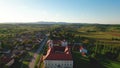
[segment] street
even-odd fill
[[[42,50],[44,45],[45,45],[48,38],[47,36],[40,44],[39,48],[38,48],[34,54],[32,59],[30,63],[29,64],[29,68],[34,68],[35,66],[35,62],[37,58],[37,57]]]

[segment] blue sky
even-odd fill
[[[0,21],[1,23],[6,22],[28,22],[45,21],[50,21],[61,22],[84,23],[93,23],[114,24],[120,24],[120,0],[0,0]]]

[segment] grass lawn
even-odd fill
[[[86,57],[82,57],[80,53],[78,52],[74,52],[72,53],[74,62],[74,68],[79,68],[77,67],[82,68],[88,68],[89,66],[89,59]]]
[[[33,52],[28,52],[28,53],[24,58],[22,62],[21,68],[28,68],[29,63],[33,55]]]
[[[35,68],[37,68],[37,64],[38,64],[40,60],[41,54],[39,54],[36,59],[35,62]]]
[[[41,63],[39,68],[44,68],[44,63],[43,62]]]
[[[21,68],[28,68],[29,62],[25,61],[23,61],[22,64]]]
[[[120,68],[120,62],[119,62],[108,60],[108,63],[102,62],[103,65],[107,68]]]
[[[120,68],[120,62],[113,61],[106,59],[102,57],[101,56],[102,60],[98,60],[99,58],[98,59],[85,57],[81,56],[82,55],[78,52],[73,51],[75,52],[72,53],[74,62],[74,68],[79,68],[77,67],[82,68]]]
[[[120,68],[120,62],[115,62],[111,61],[111,66],[108,68]]]

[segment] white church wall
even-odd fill
[[[45,68],[69,68],[73,68],[73,61],[71,60],[45,60],[44,63],[45,64]],[[60,66],[61,67],[59,67],[59,66]]]

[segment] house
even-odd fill
[[[24,40],[21,38],[16,38],[16,41],[22,42]]]
[[[26,44],[25,47],[26,50],[31,50],[33,46],[32,44]]]
[[[16,60],[12,59],[5,65],[10,66],[11,66],[14,62]]]
[[[2,49],[0,52],[1,53],[5,54],[9,54],[11,51],[12,50],[6,49]]]
[[[15,49],[13,50],[12,51],[12,56],[10,57],[18,57],[22,56],[27,52],[25,50],[21,50]]]
[[[61,43],[62,46],[67,46],[68,44],[69,43],[65,40],[61,41]]]
[[[10,66],[14,63],[14,59],[10,57],[12,56],[8,54],[4,54],[0,59],[0,62],[8,66]]]
[[[50,47],[53,47],[53,40],[48,40],[47,43]]]
[[[82,56],[86,56],[87,52],[87,48],[86,50],[83,46],[80,46],[80,54],[81,52]]]
[[[51,49],[50,47],[48,51],[50,52],[47,52],[47,56],[44,60],[44,64],[45,68],[73,68],[73,61],[72,56],[70,52],[70,47],[66,46],[67,47],[61,46],[53,46]]]

